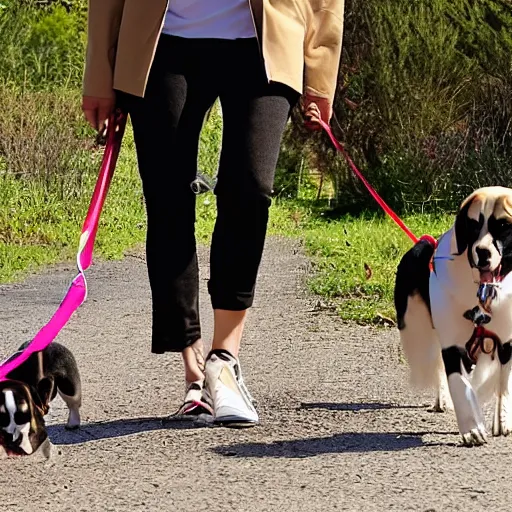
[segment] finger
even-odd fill
[[[323,110],[322,108],[321,117],[327,123],[329,123],[332,117],[332,109],[330,106],[326,106]]]
[[[97,109],[84,109],[83,111],[86,119],[89,124],[96,130],[98,130],[98,116]]]
[[[318,122],[312,121],[306,121],[304,124],[305,128],[311,131],[320,131],[321,129],[321,127]]]
[[[98,126],[99,124],[98,130],[104,134],[106,132],[108,124],[108,120],[111,112],[111,108],[107,107],[100,107],[99,109],[98,120]]]

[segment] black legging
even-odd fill
[[[243,310],[252,306],[256,279],[264,245],[272,188],[282,135],[291,110],[300,95],[280,83],[267,83],[257,40],[186,39],[163,35],[158,45],[144,99],[119,92],[120,105],[128,111],[131,117],[148,218],[147,245],[147,263],[153,303],[152,352],[181,351],[201,337],[198,301],[198,267],[194,226],[195,220],[195,196],[190,186],[196,175],[199,137],[207,111],[219,97],[223,118],[223,137],[217,184],[215,188],[218,213],[212,240],[208,288],[214,309]]]

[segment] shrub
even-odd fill
[[[0,13],[0,81],[12,87],[36,90],[63,88],[79,88],[82,79],[85,44],[86,12],[81,9],[73,10],[69,14],[65,7],[56,4],[44,9],[12,3],[5,6]]]
[[[453,208],[473,187],[491,184],[510,184],[512,176],[511,131],[509,122],[512,106],[512,68],[510,58],[512,47],[512,5],[506,0],[400,0],[392,1],[347,2],[344,49],[335,114],[341,125],[336,131],[373,184],[394,207],[407,210]],[[326,137],[314,137],[312,145],[316,165],[332,176],[337,187],[339,200],[344,209],[359,210],[373,205],[366,192],[347,170],[341,159],[335,158]],[[296,127],[296,140],[304,141],[303,131]]]
[[[3,162],[3,171],[19,179],[36,181],[42,186],[53,189],[58,188],[61,199],[78,193],[84,174],[90,170],[93,162],[90,151],[93,144],[80,136],[83,126],[79,98],[75,92],[58,91],[54,93],[45,91],[20,91],[0,85],[0,158]]]

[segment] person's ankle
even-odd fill
[[[203,344],[202,340],[197,340],[197,341],[183,350],[182,354],[183,362],[184,362],[185,378],[187,384],[204,380],[204,363]]]
[[[235,359],[237,359],[237,356],[236,356],[230,351],[226,349],[222,348],[217,348],[213,349],[213,347],[208,354],[207,353],[206,362],[208,362],[208,361],[212,355],[216,355],[221,357],[221,359],[223,355]]]
[[[198,374],[194,372],[186,371],[185,372],[185,377],[186,385],[188,386],[193,383],[197,383],[205,381],[204,380],[204,374]]]
[[[235,358],[238,358],[239,349],[240,345],[240,340],[233,341],[229,340],[224,340],[219,342],[214,339],[212,345],[210,353],[217,351],[223,351],[228,353]]]
[[[214,309],[214,334],[212,342],[212,350],[220,349],[225,350],[230,353],[233,357],[238,358],[239,350],[244,328],[245,321],[247,314],[247,310],[235,311]]]

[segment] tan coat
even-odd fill
[[[334,96],[341,50],[344,8],[344,0],[248,0],[251,7],[269,81],[282,82],[297,91],[325,98],[332,102]],[[144,95],[149,73],[164,20],[169,0],[89,0],[88,39],[83,95],[104,98],[110,97],[113,88],[138,96]]]

